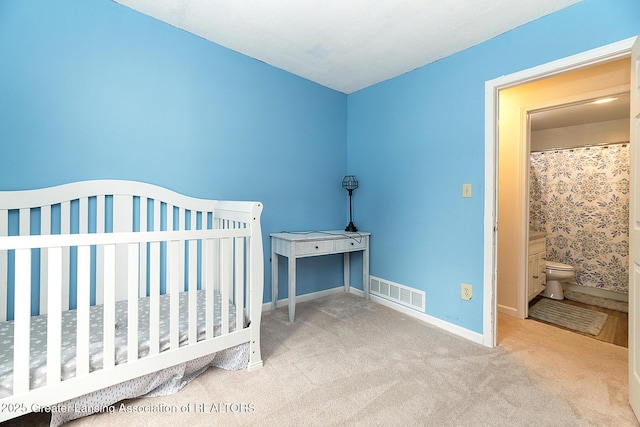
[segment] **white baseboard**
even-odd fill
[[[478,344],[484,345],[484,339],[483,335],[454,324],[450,323],[429,315],[417,311],[404,306],[374,295],[369,296],[372,301],[393,309],[415,318],[426,323],[442,329],[455,335],[469,340]],[[360,295],[364,295],[363,291],[355,290],[352,289],[351,292]]]
[[[513,317],[518,317],[516,308],[498,304],[498,311],[499,313],[503,313]]]

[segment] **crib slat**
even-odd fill
[[[139,322],[138,315],[138,277],[139,247],[136,243],[127,245],[127,251],[128,255],[127,260],[128,266],[122,266],[128,270],[127,278],[128,298],[128,318],[127,323],[128,359],[129,363],[138,359],[138,326]],[[121,264],[115,264],[119,266]]]
[[[48,251],[44,250],[41,250],[40,258],[40,303],[39,314],[46,314],[47,310],[48,290],[49,290],[48,281]],[[51,228],[51,205],[41,207],[41,228],[40,235],[49,235]]]
[[[19,235],[30,235],[30,208],[19,209]]]
[[[0,321],[6,321],[7,305],[8,273],[8,252],[4,250],[0,250]],[[8,210],[0,210],[0,236],[8,236]]]
[[[40,235],[51,235],[51,205],[41,206],[41,224]]]
[[[234,259],[235,269],[235,296],[234,301],[236,312],[236,331],[243,329],[244,325],[243,307],[244,305],[244,261],[244,238],[235,238],[235,255]]]
[[[25,208],[23,209],[19,209],[19,235],[23,236],[30,235],[30,218],[31,208]],[[31,287],[31,283],[29,283],[28,287]],[[17,279],[16,281],[16,287],[17,285]],[[15,307],[15,302],[14,305]]]
[[[88,198],[84,197],[79,199],[79,233],[84,234],[88,232],[89,215],[88,212]]]
[[[62,281],[63,285],[62,292],[62,310],[69,310],[69,295],[70,291],[69,286],[70,278],[70,274],[69,270],[70,266],[70,247],[63,247],[62,274],[63,274]],[[70,234],[70,230],[71,218],[70,210],[71,203],[68,201],[60,203],[60,214],[61,218],[60,223],[60,234]]]
[[[115,245],[105,245],[102,249],[104,259],[103,284],[104,282],[103,315],[104,320],[103,327],[103,369],[107,369],[115,366],[115,331],[120,326],[115,324],[115,318]]]
[[[15,309],[14,324],[14,364],[13,393],[16,394],[26,393],[29,389],[29,365],[30,343],[30,322],[31,290],[31,249],[21,249],[15,251],[15,294],[14,305]]]
[[[213,270],[212,273],[213,286],[216,292],[220,292],[220,249],[221,239],[214,239],[213,241],[212,250],[210,254],[210,262]]]
[[[159,319],[160,321],[159,310],[160,282],[160,242],[152,242],[150,245],[150,270],[149,321],[149,355],[154,355],[159,353]]]
[[[71,203],[68,201],[60,203],[60,217],[61,215],[60,222],[61,220],[60,229],[60,234],[70,234],[71,220]]]
[[[166,207],[166,230],[171,231],[173,230],[173,214],[174,212],[173,205],[167,204]]]
[[[207,239],[202,246],[202,281],[203,281],[206,294],[206,308],[205,312],[206,316],[206,339],[211,339],[214,335],[214,318],[215,314],[214,299],[214,284],[213,279],[214,273],[212,263],[212,258],[214,242],[212,239]]]
[[[80,246],[77,251],[78,255],[77,276],[77,324],[76,377],[88,375],[89,371],[89,349],[90,327],[90,246]]]
[[[103,304],[104,286],[104,259],[103,246],[99,244],[96,248],[96,304],[98,305]],[[105,233],[105,195],[96,195],[96,233]]]
[[[8,234],[8,210],[0,210],[0,236],[7,236]]]
[[[133,229],[132,225],[133,215],[133,197],[121,195],[113,195],[113,232],[131,232]],[[123,269],[116,269],[116,283],[119,285],[116,291],[116,299],[121,300],[126,299],[128,293],[125,285],[127,282],[127,272]],[[126,247],[118,246],[116,249],[116,265],[126,265],[127,259],[127,252]]]
[[[191,239],[188,244],[189,248],[189,281],[188,285],[189,309],[188,323],[189,327],[189,344],[195,344],[197,341],[197,326],[198,328],[197,319],[197,241]]]
[[[179,346],[179,298],[180,294],[179,283],[179,278],[180,272],[177,261],[179,257],[179,241],[170,241],[168,244],[168,250],[167,265],[169,280],[170,308],[170,349],[177,349]]]
[[[250,267],[251,263],[251,237],[243,239],[245,250],[243,261],[245,268],[244,270],[245,274],[245,282],[244,286],[245,296],[245,303],[244,312],[246,316],[250,319],[253,314],[252,308],[251,281],[251,271]]]
[[[174,218],[174,222],[178,224],[176,230],[184,230],[184,222],[183,220],[185,216],[184,215],[184,209],[178,207],[177,212],[177,218]]]
[[[141,298],[147,296],[147,291],[146,287],[147,281],[147,244],[141,244],[139,248],[140,254],[140,265],[139,270],[140,274],[139,287],[139,294]],[[144,232],[148,231],[148,223],[147,219],[148,209],[148,198],[140,196],[140,209],[139,228],[140,232]]]
[[[158,199],[153,199],[153,227],[151,227],[152,231],[161,231],[162,227],[161,220],[161,201]],[[144,279],[144,283],[141,283],[141,287],[144,286],[146,293],[146,287],[147,277],[145,273]],[[144,263],[148,262],[145,254],[145,258],[140,257],[145,260]],[[158,287],[159,285],[159,275],[158,277]],[[146,248],[144,253],[146,254]],[[157,268],[160,269],[160,267]],[[158,255],[159,257],[159,252]]]
[[[153,222],[154,222],[153,226],[153,230],[156,231],[160,231],[161,229],[161,204],[160,200],[154,200],[153,203]]]
[[[221,243],[220,259],[221,265],[221,334],[223,335],[229,333],[229,303],[231,295],[229,291],[231,286],[231,251],[231,243],[229,238],[222,238]]]
[[[87,234],[88,232],[89,217],[88,198],[84,197],[78,200],[79,204],[79,215],[78,220],[79,224],[79,234]],[[89,280],[90,274],[89,269],[91,261],[90,262],[90,255],[86,260],[86,264],[87,272],[86,270],[87,278],[86,291],[89,296],[86,301],[90,301],[90,284]],[[80,277],[78,277],[78,309],[80,306]],[[79,269],[78,274],[80,274],[80,249],[78,249],[78,267]],[[87,374],[88,372],[88,346],[87,348]],[[87,309],[88,311],[89,302],[87,302]],[[88,331],[87,336],[88,338]]]
[[[191,210],[189,215],[190,217],[190,224],[189,222],[190,228],[188,229],[192,230],[195,230],[197,227],[197,211],[193,210]],[[185,221],[185,230],[187,229],[186,225],[187,225]]]
[[[180,254],[177,258],[177,263],[180,273],[178,278],[179,284],[179,291],[182,292],[186,290],[185,285],[185,274],[186,270],[185,263],[186,245],[184,240],[179,240],[179,248]]]
[[[105,195],[96,195],[96,233],[105,233],[105,203],[106,205],[105,199],[106,199]]]
[[[148,223],[147,219],[148,213],[148,199],[143,196],[139,196],[139,231],[142,232],[148,231]]]
[[[47,386],[61,382],[61,328],[62,306],[62,248],[51,248],[47,251],[48,267],[48,288],[47,309],[48,313],[47,320]]]

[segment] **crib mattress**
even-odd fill
[[[30,384],[32,389],[46,384],[47,315],[31,317]],[[11,395],[13,384],[13,321],[0,322],[0,398]],[[75,376],[76,353],[76,310],[69,310],[62,314],[61,380]],[[103,306],[92,306],[90,310],[90,371],[101,369],[103,364],[102,339],[103,335]],[[127,328],[128,301],[118,301],[116,305],[115,344],[115,364],[127,362]],[[138,349],[139,359],[147,356],[149,352],[149,298],[140,298],[138,302]],[[169,348],[170,328],[169,322],[170,302],[169,295],[161,295],[160,300],[160,352]],[[180,303],[179,340],[181,346],[188,342],[188,294],[183,292],[179,299]],[[206,333],[205,311],[206,295],[205,291],[198,291],[197,299],[198,327],[198,340],[204,339]],[[214,335],[218,335],[220,330],[221,308],[220,294],[216,293],[214,299]],[[235,307],[230,303],[230,331],[235,330]]]

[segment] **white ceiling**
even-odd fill
[[[328,87],[347,94],[407,72],[475,45],[531,21],[581,1],[579,0],[364,0],[113,0],[126,6],[233,50]]]

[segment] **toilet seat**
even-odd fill
[[[546,261],[546,268],[550,270],[567,271],[575,270],[573,266],[557,262],[551,261]]]

